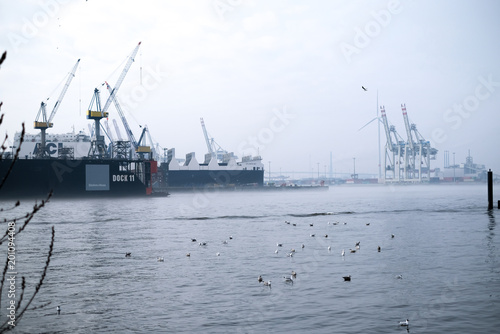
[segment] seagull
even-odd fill
[[[290,221],[285,220],[284,222],[287,224],[290,224]]]
[[[364,91],[367,91],[367,87],[366,89],[363,85],[362,88]]]
[[[400,275],[397,275],[396,278],[399,279],[403,279],[403,277],[400,273]]]
[[[125,257],[131,257],[131,253],[130,252],[126,252]]]
[[[360,242],[359,241],[354,245],[356,246],[360,246]]]
[[[331,246],[328,246],[328,251],[331,251]]]
[[[351,275],[347,276],[343,276],[344,281],[351,281]]]
[[[395,237],[393,233],[391,236],[391,238],[394,238]]]
[[[315,237],[315,234],[310,234],[311,237]]]
[[[295,249],[291,249],[290,252],[294,253],[295,251],[296,253]]]
[[[292,277],[284,277],[286,276],[282,277],[285,279],[285,283],[289,283],[293,284],[294,283]]]
[[[57,310],[58,315],[59,315],[61,310],[60,306],[57,306],[56,310]]]
[[[350,249],[350,253],[355,253],[356,251],[357,250]]]
[[[313,223],[308,224],[312,227],[313,225],[314,227]]]
[[[222,241],[222,244],[228,244],[228,242],[229,241],[226,240]]]
[[[345,223],[344,221],[343,225],[347,225],[346,221]]]
[[[207,242],[200,242],[199,245],[202,246],[206,246],[207,244]]]
[[[295,278],[296,278],[296,274],[297,275],[295,271],[292,271],[291,274],[292,277]]]
[[[164,258],[162,257],[157,257],[157,261],[160,262],[164,262]]]
[[[189,257],[190,257],[190,253],[187,253],[186,256]]]
[[[297,226],[297,224],[296,223],[292,223],[293,226]]]
[[[281,243],[277,243],[278,248],[279,247],[282,247],[284,245]]]
[[[276,248],[275,253],[276,254],[278,254],[278,250]]]
[[[323,237],[328,238],[328,234],[324,234],[326,235]]]
[[[380,252],[381,251],[381,247],[379,245],[378,247],[378,252]]]
[[[215,254],[218,256],[220,256],[220,253],[218,252]]]
[[[191,238],[192,243],[193,242],[194,242],[198,241],[194,238]]]
[[[287,257],[293,257],[293,253],[291,252],[292,253],[287,253]]]
[[[262,277],[263,276],[259,275],[258,280],[259,283],[263,281]]]
[[[370,226],[370,223],[366,223],[366,226]]]
[[[269,286],[270,289],[271,287],[271,280],[264,282],[264,286]]]
[[[345,250],[343,249],[341,253],[342,256],[345,256]]]
[[[302,243],[301,248],[305,248],[305,245],[303,244]]]
[[[409,326],[409,319],[406,319],[406,321],[403,321],[399,322],[399,325],[402,326]]]
[[[229,239],[232,240],[234,238],[231,236],[229,236]]]

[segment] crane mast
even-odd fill
[[[64,86],[58,98],[48,119],[46,115],[46,103],[42,102],[35,121],[34,124],[34,128],[41,130],[41,141],[39,149],[37,152],[37,156],[40,158],[47,157],[46,142],[46,129],[53,127],[52,121],[56,113],[59,108],[62,101],[73,78],[80,61],[79,58],[69,74]],[[41,115],[42,119],[40,122],[39,120]]]

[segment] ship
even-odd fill
[[[12,163],[13,168],[0,191],[0,198],[18,198],[29,197],[42,198],[52,191],[54,197],[113,197],[136,196],[164,196],[173,191],[199,189],[215,189],[258,188],[263,186],[264,168],[260,156],[245,156],[239,162],[233,153],[226,153],[220,162],[213,154],[206,154],[203,163],[198,163],[194,152],[187,153],[186,159],[175,158],[175,148],[169,149],[164,161],[157,161],[151,152],[139,153],[134,151],[129,141],[116,141],[108,143],[106,153],[101,157],[92,156],[92,139],[84,131],[69,133],[47,135],[43,158],[40,154],[41,148],[40,135],[25,134],[21,144],[21,133],[16,133],[12,151],[4,153],[0,162],[0,178],[7,174]],[[14,158],[19,147],[18,159]]]

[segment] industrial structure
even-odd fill
[[[405,104],[401,105],[407,138],[406,141],[397,133],[395,126],[389,125],[385,111],[385,107],[381,105],[381,115],[386,135],[385,157],[384,162],[385,170],[383,174],[383,182],[428,182],[431,178],[431,172],[430,161],[436,159],[437,149],[431,147],[430,142],[425,140],[417,129],[416,125],[409,122]]]
[[[105,143],[104,137],[100,132],[101,126],[99,121],[103,118],[108,118],[108,113],[107,111],[112,101],[117,105],[116,94],[122,83],[132,64],[142,42],[139,42],[130,55],[126,64],[113,89],[105,81],[105,83],[110,91],[110,95],[101,110],[100,95],[99,90],[95,88],[93,97],[89,106],[87,113],[87,119],[91,119],[94,120],[94,133],[92,137],[91,147],[89,153],[89,157],[97,159],[108,158],[111,156]],[[122,147],[117,149],[121,152],[126,151],[126,148]],[[123,119],[119,105],[117,109]],[[122,141],[122,145],[126,145],[126,143]]]
[[[47,153],[46,140],[46,129],[53,127],[52,121],[59,107],[74,76],[80,61],[79,58],[69,74],[65,84],[61,93],[53,108],[53,109],[48,119],[46,113],[46,103],[42,101],[41,105],[34,123],[34,128],[41,130],[41,140],[37,150],[36,149],[37,155],[36,153],[37,158],[48,158],[49,154]]]

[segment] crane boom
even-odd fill
[[[127,136],[134,147],[136,150],[138,146],[138,142],[136,141],[132,131],[131,130],[122,110],[115,95],[112,93],[117,91],[113,90],[107,82],[105,82],[107,88],[110,93],[110,97],[113,101],[121,119],[125,129]]]
[[[76,63],[72,69],[63,89],[58,99],[55,104],[53,109],[47,122],[50,124],[52,121],[61,103],[72,80],[75,75],[75,73],[80,61],[80,59],[78,59]]]
[[[213,158],[215,155],[215,153],[210,142],[203,118],[200,118],[202,128],[206,142],[209,152],[212,156]]]
[[[112,100],[112,96],[116,95],[116,93],[120,87],[129,69],[134,61],[134,57],[135,57],[141,44],[141,42],[138,43],[138,44],[132,52],[122,72],[115,85],[115,86],[111,92],[110,96],[107,100],[102,110],[102,114],[106,112],[110,105]]]
[[[411,151],[413,152],[414,148],[414,143],[408,118],[407,114],[406,107],[403,103],[401,106],[406,130],[408,138],[408,144]]]

